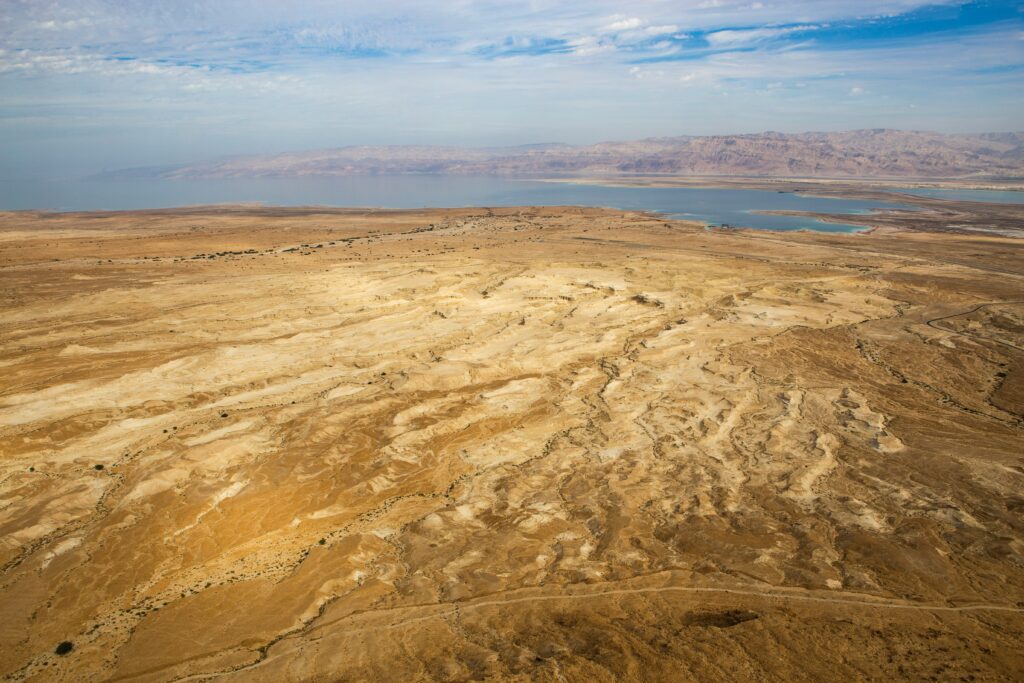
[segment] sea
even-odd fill
[[[399,209],[418,208],[491,207],[527,205],[592,206],[659,212],[668,216],[701,221],[710,226],[726,226],[776,230],[807,230],[851,233],[865,228],[864,219],[878,209],[913,209],[895,197],[892,201],[827,198],[787,192],[741,189],[624,187],[562,182],[548,182],[489,176],[422,175],[372,175],[368,176],[317,176],[278,178],[236,178],[193,180],[162,179],[14,180],[0,181],[0,209],[71,211],[167,208],[197,205],[251,203],[275,206],[309,206],[387,208]],[[1022,192],[899,190],[913,192],[962,199],[977,196],[979,201],[1024,201]],[[809,216],[762,213],[778,211],[839,214],[845,222],[825,222]]]

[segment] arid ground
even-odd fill
[[[1001,233],[963,230],[907,230],[887,218],[875,232],[853,235],[719,231],[645,214],[574,208],[471,209],[405,212],[237,207],[125,213],[0,215],[0,674],[7,680],[465,681],[1020,680],[1024,659],[1024,241]]]

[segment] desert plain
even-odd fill
[[[0,214],[0,674],[7,680],[128,681],[453,681],[1020,680],[1024,661],[1024,241],[1006,232],[1024,221],[1020,208],[1001,207],[1000,230],[980,231],[937,199],[926,202],[918,230],[885,216],[863,234],[715,230],[650,214],[570,207],[388,211],[215,207],[143,212]]]

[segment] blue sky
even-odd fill
[[[550,0],[218,0],[0,0],[0,176],[86,173],[105,168],[173,163],[225,155],[359,144],[447,144],[500,145],[547,141],[579,143],[669,135],[889,127],[960,132],[1024,129],[1024,2],[884,0],[657,0],[565,2]]]

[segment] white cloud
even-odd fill
[[[679,31],[679,26],[672,24],[663,25],[647,26],[642,30],[648,35],[661,35],[674,34]]]
[[[629,74],[634,78],[640,80],[664,79],[667,73],[662,69],[655,69],[643,68],[634,66],[629,70]]]
[[[782,37],[793,33],[810,31],[820,27],[813,25],[802,25],[793,27],[771,28],[764,28],[744,30],[724,30],[711,33],[706,36],[708,43],[714,46],[732,46],[745,45]]]
[[[643,25],[643,21],[636,17],[631,17],[627,18],[618,18],[603,27],[606,31],[613,32],[632,30],[639,28]]]
[[[616,46],[612,42],[593,36],[583,36],[569,41],[569,44],[572,48],[572,53],[579,56],[590,56],[605,53],[615,52]]]

